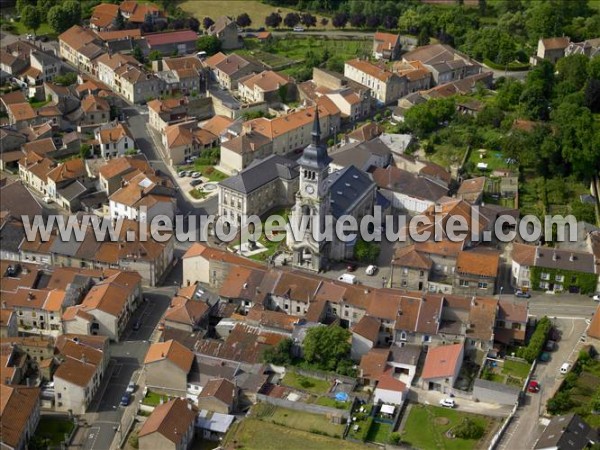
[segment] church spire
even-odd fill
[[[311,133],[312,137],[312,144],[316,146],[320,145],[320,133],[321,135],[319,117],[318,106],[315,106],[315,115],[313,123],[313,128]]]

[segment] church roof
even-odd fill
[[[259,160],[240,172],[240,173],[225,180],[219,183],[223,186],[241,193],[247,194],[278,178],[286,180],[292,180],[298,176],[298,164],[294,161],[279,155],[272,155],[262,160]]]
[[[326,189],[329,189],[330,199],[330,206],[331,214],[337,219],[352,210],[358,200],[362,199],[365,194],[373,191],[375,184],[371,178],[364,172],[354,166],[349,166],[341,170],[330,174],[325,180]]]

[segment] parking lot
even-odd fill
[[[181,191],[185,195],[192,201],[196,201],[203,200],[211,196],[216,195],[218,190],[216,188],[209,191],[203,189],[207,182],[210,185],[215,185],[206,177],[202,176],[195,178],[189,175],[182,177],[180,176],[181,172],[180,171],[175,179]],[[196,198],[192,197],[190,193],[193,189],[197,189],[205,193],[205,197],[201,199]],[[187,173],[194,173],[191,171],[184,171]],[[196,186],[192,185],[193,181]],[[200,184],[196,184],[199,180]]]

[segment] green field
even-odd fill
[[[296,63],[296,61],[288,58],[284,56],[266,52],[258,49],[250,49],[246,50],[237,50],[236,53],[240,55],[248,55],[260,61],[271,69],[274,70],[279,70],[288,66]]]
[[[62,417],[48,416],[41,416],[38,426],[34,435],[36,438],[42,440],[47,446],[60,446],[61,442],[63,442],[65,438],[65,434],[69,435],[75,427],[75,425],[72,421]]]
[[[451,428],[459,424],[466,416],[488,429],[494,420],[489,417],[461,412],[456,410],[432,406],[414,405],[411,409],[406,424],[402,433],[402,440],[412,446],[421,450],[466,450],[478,448],[479,440],[469,440],[457,438],[453,439],[448,438],[445,433]]]
[[[20,35],[32,33],[33,34],[31,30],[26,27],[22,22],[16,20],[12,22],[7,19],[4,23],[8,31],[14,34]],[[55,38],[57,34],[54,31],[47,23],[42,23],[36,31],[36,35],[41,36],[46,35],[50,38]]]
[[[281,383],[284,385],[297,389],[307,391],[316,394],[324,394],[328,392],[332,384],[328,382],[328,381],[310,377],[301,375],[291,371],[287,371]]]
[[[372,40],[342,39],[330,39],[322,37],[298,37],[298,35],[291,35],[288,37],[274,40],[272,45],[268,46],[268,52],[283,56],[292,60],[303,60],[309,50],[316,52],[323,52],[326,48],[331,56],[338,56],[344,60],[352,59],[362,55],[370,55],[372,47]]]
[[[161,400],[162,399],[164,403],[165,402],[169,400],[169,396],[161,395],[151,391],[148,391],[142,402],[142,404],[150,406],[156,406],[160,404]]]
[[[252,21],[251,27],[256,28],[265,27],[264,20],[266,16],[278,10],[283,19],[288,12],[298,12],[288,8],[271,6],[255,0],[240,1],[240,0],[219,1],[207,0],[189,0],[183,2],[179,5],[183,10],[190,13],[200,20],[207,16],[215,20],[222,15],[226,15],[234,17],[246,12],[250,17]],[[319,22],[323,16],[317,15],[317,24],[319,28],[323,28]],[[324,28],[332,28],[331,22]]]
[[[519,361],[505,360],[502,368],[502,372],[507,375],[522,379],[524,381],[529,373],[530,365],[524,362]]]
[[[390,436],[392,432],[392,425],[383,423],[373,422],[371,426],[367,435],[367,442],[374,442],[384,444],[388,443]]]
[[[280,450],[284,448],[287,450],[329,450],[333,449],[356,450],[365,450],[371,448],[370,447],[298,430],[293,429],[256,419],[251,419],[247,418],[242,421],[235,424],[225,438],[223,444],[226,447],[231,446],[235,443],[237,447],[246,450]]]
[[[253,407],[252,412],[253,416],[262,420],[298,430],[309,432],[313,432],[335,438],[341,438],[344,430],[344,425],[334,424],[324,415],[310,413],[283,408],[263,403],[259,403]]]

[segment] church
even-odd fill
[[[297,162],[299,171],[299,189],[295,196],[295,203],[291,210],[290,225],[299,229],[304,216],[308,216],[310,226],[305,230],[304,238],[296,240],[291,232],[287,236],[287,244],[292,253],[291,265],[295,267],[318,272],[327,268],[327,260],[341,260],[352,258],[356,241],[344,242],[336,237],[333,231],[333,241],[318,241],[314,239],[311,227],[317,226],[323,231],[327,215],[331,215],[334,231],[336,222],[339,218],[347,215],[356,218],[359,223],[363,216],[372,214],[376,199],[376,185],[368,174],[352,165],[329,174],[331,159],[328,154],[326,146],[321,142],[318,109],[315,109],[311,144],[306,147]]]

